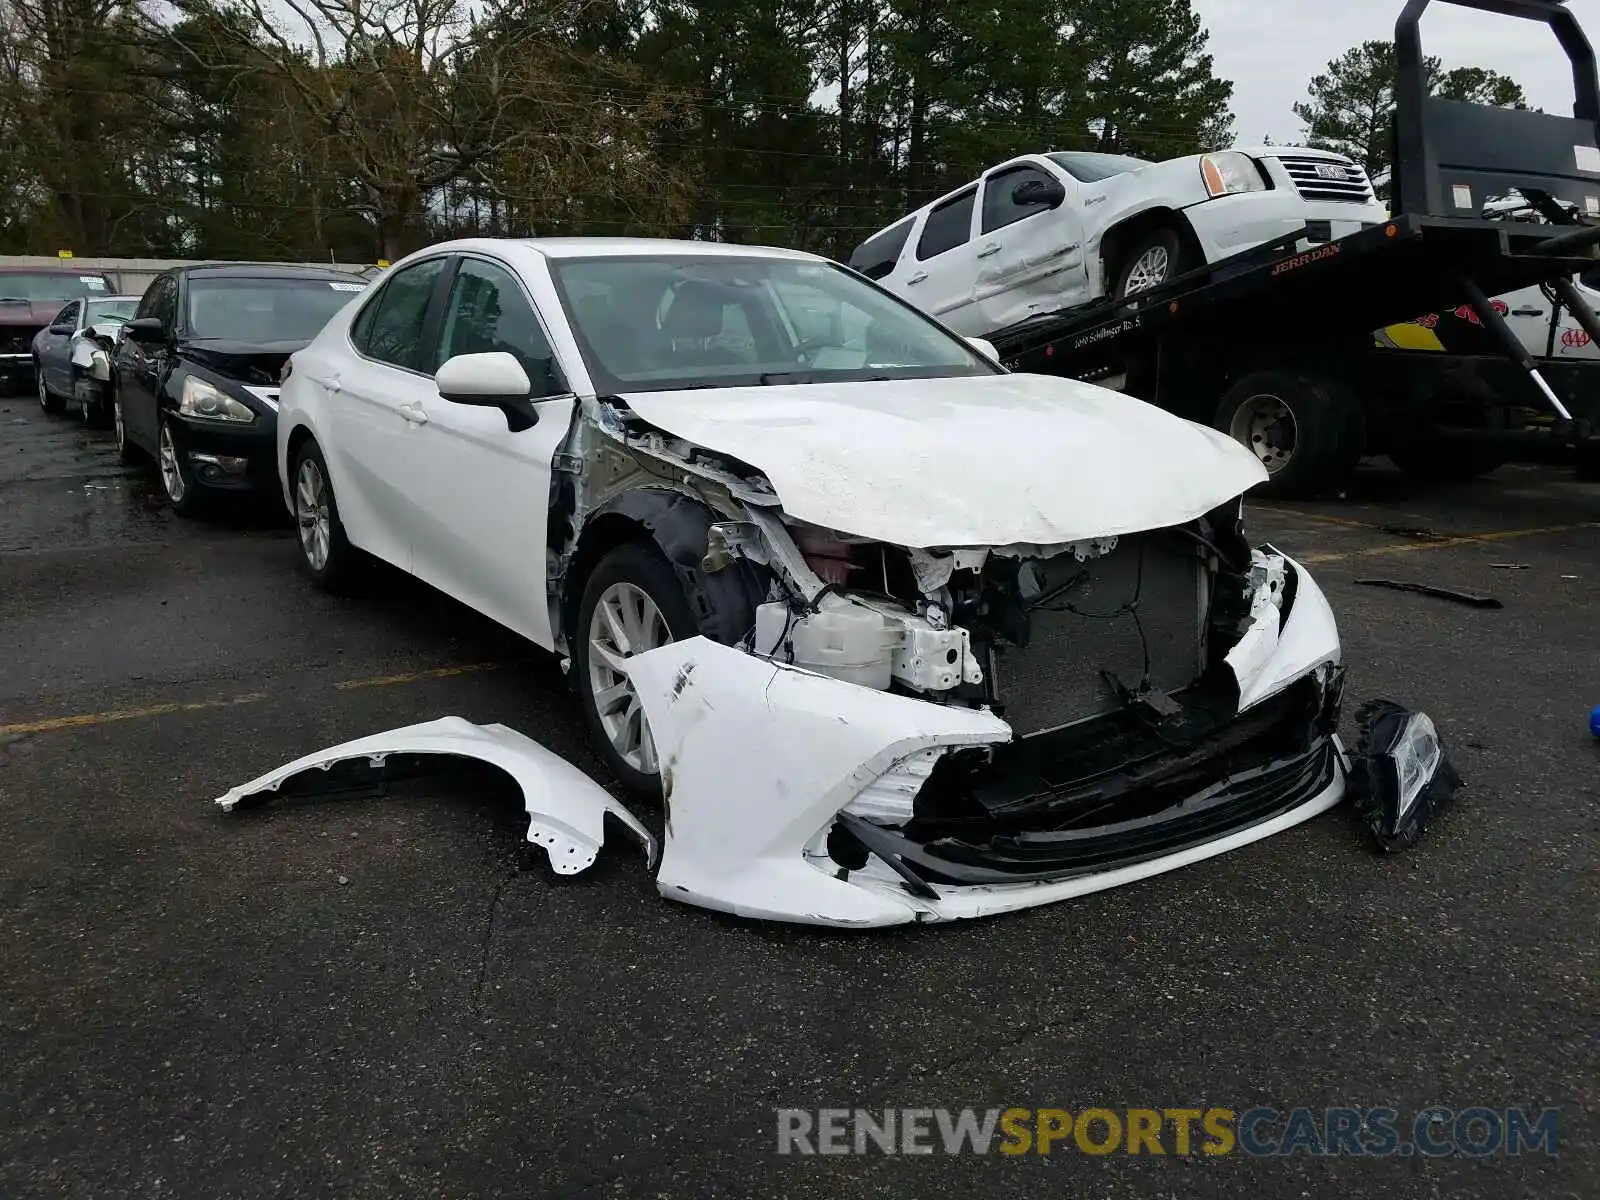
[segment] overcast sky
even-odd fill
[[[1233,80],[1236,137],[1241,144],[1254,144],[1267,134],[1277,142],[1300,138],[1304,128],[1291,112],[1291,104],[1305,98],[1308,80],[1346,49],[1368,39],[1391,39],[1403,0],[1194,0],[1194,7],[1208,27],[1219,76]],[[1436,1],[1423,18],[1424,52],[1443,58],[1445,68],[1478,65],[1502,71],[1521,83],[1533,106],[1570,116],[1573,100],[1570,69],[1548,26],[1474,11]],[[1600,0],[1571,0],[1571,6],[1594,41],[1600,41]]]

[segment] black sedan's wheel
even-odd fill
[[[203,498],[185,462],[182,449],[173,431],[173,423],[163,414],[159,419],[157,463],[164,491],[174,512],[183,517],[197,516],[205,507]]]
[[[291,476],[293,516],[297,527],[300,564],[314,582],[324,590],[335,593],[346,590],[358,575],[360,553],[345,536],[325,459],[316,442],[307,440],[296,452]]]
[[[64,411],[64,403],[61,397],[57,396],[48,386],[42,365],[35,359],[34,366],[37,396],[41,409],[48,414],[57,415]]]
[[[604,557],[586,582],[576,625],[569,642],[573,650],[573,674],[593,740],[612,771],[629,789],[647,797],[662,797],[660,767],[653,738],[631,681],[621,667],[624,660],[697,633],[697,626],[682,587],[668,560],[651,544],[640,542],[619,546]]]

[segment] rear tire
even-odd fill
[[[1366,434],[1365,414],[1359,400],[1343,385],[1299,371],[1262,371],[1243,378],[1230,389],[1219,406],[1213,424],[1252,451],[1269,472],[1269,482],[1260,488],[1260,494],[1283,497],[1305,496],[1343,484],[1352,473],[1363,452]]]
[[[609,662],[696,635],[698,627],[682,586],[671,564],[651,542],[634,542],[617,547],[603,557],[585,583],[576,625],[568,639],[573,658],[572,675],[593,743],[606,764],[629,789],[646,798],[663,799],[663,786],[653,742],[631,684]],[[603,605],[621,606],[621,612],[638,614],[638,621],[622,622],[626,636],[617,636],[600,611]],[[623,645],[631,639],[640,645]]]
[[[111,386],[110,406],[114,438],[120,462],[125,465],[134,465],[142,459],[142,453],[127,438],[125,415],[121,401],[120,390],[114,382]]]
[[[1191,269],[1190,257],[1178,231],[1170,226],[1153,231],[1141,238],[1122,256],[1116,270],[1116,283],[1112,293],[1113,300],[1119,302],[1127,297],[1159,286]]]
[[[307,439],[296,451],[291,478],[291,516],[295,522],[300,565],[318,587],[332,594],[349,593],[358,581],[362,565],[361,553],[348,539],[344,531],[325,458],[316,442]]]
[[[48,386],[42,365],[35,358],[34,367],[36,382],[36,393],[41,409],[46,413],[52,415],[60,415],[64,410],[64,403],[61,397],[57,396]]]

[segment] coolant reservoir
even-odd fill
[[[796,666],[865,687],[887,691],[892,677],[892,649],[900,634],[879,614],[857,605],[839,605],[791,622],[786,640],[781,636],[788,615],[782,604],[768,604],[758,608],[757,645],[763,651],[781,659],[787,657],[779,640],[785,640],[792,646],[792,662]]]

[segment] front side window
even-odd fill
[[[505,268],[480,260],[466,257],[460,264],[444,314],[435,362],[440,364],[457,355],[501,351],[511,353],[522,364],[532,384],[531,397],[555,395],[565,392],[549,341],[519,283]]]
[[[965,342],[913,308],[832,263],[754,257],[674,255],[552,260],[552,275],[599,393],[688,388],[994,375],[998,369],[975,355]]]
[[[178,285],[175,277],[169,275],[158,278],[147,297],[150,304],[150,310],[147,315],[157,318],[169,332],[172,330],[177,312],[177,303]]]
[[[992,175],[985,181],[982,211],[982,232],[988,233],[1015,223],[1037,214],[1051,210],[1051,206],[1045,199],[1019,203],[1015,197],[1019,186],[1031,183],[1049,185],[1055,182],[1047,172],[1036,166],[1019,166]]]
[[[930,211],[917,247],[917,259],[924,261],[962,245],[970,240],[972,218],[977,187],[973,187],[960,195],[944,202]]]
[[[310,342],[334,314],[341,310],[364,285],[313,277],[219,277],[202,275],[190,277],[186,309],[189,335],[195,338],[235,341],[261,345],[292,342]]]
[[[169,285],[175,290],[175,284],[171,277],[163,275],[154,280],[148,287],[137,307],[135,314],[137,319],[142,319],[162,316],[163,299]]]
[[[411,370],[426,371],[431,356],[423,343],[423,329],[435,284],[447,260],[441,257],[423,260],[391,274],[378,293],[365,307],[352,328],[352,341],[362,353],[374,359]]]

